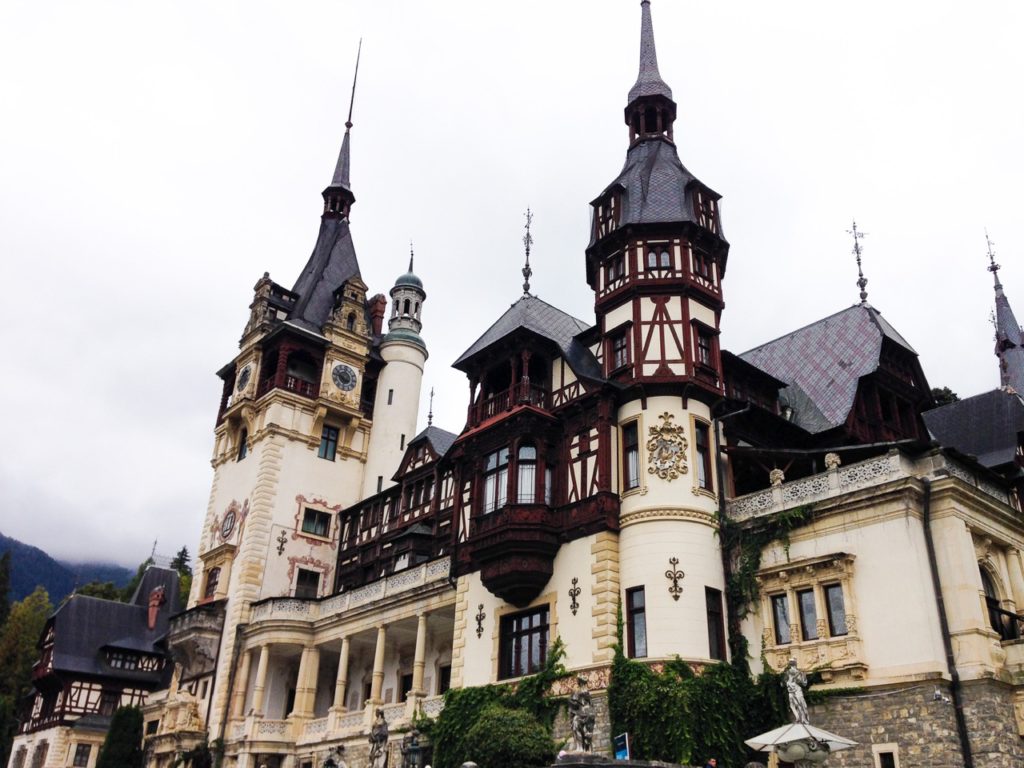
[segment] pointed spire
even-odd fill
[[[1001,291],[1002,286],[999,280],[998,273],[1001,267],[995,260],[995,254],[993,248],[994,244],[990,239],[986,229],[985,236],[987,247],[987,254],[989,258],[990,264],[987,268],[988,271],[992,272],[994,280],[994,286],[997,292]]]
[[[532,213],[528,207],[525,216],[526,220],[525,229],[525,233],[523,240],[525,251],[525,265],[522,271],[524,279],[523,287],[524,295],[530,295],[530,285],[529,280],[533,273],[529,262],[531,248],[533,240],[530,230],[532,222]]]
[[[1024,334],[1018,323],[998,277],[1000,266],[995,260],[994,244],[986,234],[987,254],[990,263],[986,269],[994,274],[995,305],[993,319],[995,330],[995,354],[999,360],[1000,374],[1000,383],[1002,387],[1024,394]]]
[[[414,254],[413,243],[410,238],[410,255],[408,271],[409,275],[414,273]]]
[[[637,80],[628,95],[628,103],[632,102],[638,98],[646,96],[663,96],[672,100],[672,91],[659,74],[650,5],[650,0],[642,0],[641,5],[642,18],[639,72]]]
[[[428,415],[428,420],[427,425],[432,427],[433,417],[433,412],[434,390],[433,386],[430,391],[430,395]]]
[[[353,124],[352,117],[360,57],[362,40],[360,38],[350,99],[350,105],[345,125],[346,129],[331,185],[350,189],[350,131]]]
[[[857,284],[860,290],[860,303],[864,305],[867,301],[866,287],[868,280],[864,276],[862,268],[862,248],[860,242],[867,234],[857,230],[856,220],[853,220],[851,229],[846,232],[852,236],[854,241],[854,246],[851,252],[855,254],[858,271],[858,277]]]

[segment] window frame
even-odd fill
[[[718,661],[727,661],[727,642],[723,604],[723,595],[722,591],[709,586],[705,586],[706,617],[707,621],[709,649],[709,658]]]
[[[694,461],[695,465],[694,480],[696,489],[713,493],[715,488],[714,465],[712,461],[712,455],[711,424],[695,418],[693,422],[694,444]]]
[[[236,462],[240,462],[246,458],[248,454],[248,433],[247,429],[243,427],[239,432],[238,449],[236,455]]]
[[[842,582],[829,582],[821,584],[821,588],[825,609],[830,637],[845,637],[849,635],[849,626],[846,619],[847,614],[846,601]],[[841,611],[842,631],[836,631],[836,606],[830,598],[831,595],[838,595],[839,601],[838,609]]]
[[[293,592],[293,596],[300,599],[319,599],[321,584],[323,574],[317,570],[298,567],[296,570],[295,582]],[[308,575],[314,575],[316,578],[316,583],[312,594],[309,594],[310,588],[310,584],[300,584],[305,576],[308,583]]]
[[[551,606],[546,603],[525,610],[501,615],[499,622],[499,660],[498,679],[504,680],[526,676],[539,671],[545,663],[550,640],[551,618]],[[522,666],[522,643],[524,639],[528,644],[526,651],[526,668]],[[524,626],[522,622],[528,622],[534,618],[538,619],[537,625]],[[537,638],[536,655],[534,659],[533,637]]]
[[[335,461],[338,447],[339,435],[339,429],[324,423],[322,430],[320,446],[318,452],[318,458],[325,459],[331,461]]]
[[[536,446],[532,443],[522,443],[517,449],[516,468],[516,496],[518,504],[533,504],[537,503],[538,452]],[[533,457],[523,457],[524,451],[533,451]],[[531,470],[527,473],[523,473],[526,468]],[[524,486],[528,486],[528,490],[524,491]]]
[[[648,273],[661,273],[673,271],[673,243],[669,240],[663,241],[645,241],[643,247],[643,257],[644,271]]]
[[[203,600],[210,600],[215,599],[222,571],[221,566],[214,566],[205,572],[204,577],[205,581],[203,593]]]
[[[333,526],[333,516],[330,512],[313,507],[305,506],[303,509],[303,516],[300,526],[300,531],[302,535],[323,539],[330,539]],[[322,523],[324,533],[317,530]],[[308,529],[306,524],[312,522],[311,526]]]
[[[92,744],[79,742],[76,745],[72,763],[73,768],[86,768],[89,764],[89,760],[91,753]]]
[[[817,600],[814,586],[799,588],[794,591],[799,619],[801,639],[804,643],[820,639],[817,627]],[[808,595],[810,599],[809,605],[803,601]],[[805,609],[809,606],[809,614]]]
[[[646,603],[645,586],[641,585],[627,589],[625,593],[627,640],[627,651],[630,658],[646,658],[648,654],[648,639],[646,623]],[[641,648],[638,648],[638,628],[642,628]],[[635,599],[638,595],[641,601],[637,603]]]
[[[508,445],[486,454],[485,459],[485,469],[481,477],[481,491],[480,506],[481,514],[489,514],[508,505],[508,478],[511,456],[511,452]],[[492,458],[495,462],[491,465]]]
[[[772,621],[776,645],[792,645],[791,620],[791,610],[789,604],[789,592],[784,592],[769,596],[772,614]],[[780,617],[780,607],[784,615]],[[779,618],[784,618],[786,622],[781,622]]]
[[[623,492],[638,490],[642,484],[641,480],[642,476],[640,469],[640,420],[637,418],[625,423],[621,426],[622,454],[622,484]]]

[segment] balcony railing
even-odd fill
[[[266,379],[260,382],[257,392],[257,398],[261,397],[272,389],[278,388],[287,390],[304,397],[315,398],[319,397],[319,385],[302,379],[292,375],[285,375],[278,381],[277,377]]]
[[[518,405],[531,405],[545,409],[549,407],[549,393],[546,388],[526,381],[521,381],[510,389],[504,389],[488,397],[480,399],[472,408],[472,423],[476,425],[507,411]]]
[[[1024,634],[1024,617],[1015,613],[1001,609],[998,600],[991,598],[986,598],[987,607],[991,626],[999,635],[1001,641],[1020,640]]]

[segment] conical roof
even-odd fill
[[[630,90],[628,96],[628,102],[631,103],[639,98],[649,96],[663,96],[671,100],[672,92],[659,73],[649,0],[642,0],[641,4],[642,20],[639,71],[637,81]]]

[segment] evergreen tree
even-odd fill
[[[170,567],[176,570],[182,575],[192,575],[192,569],[190,565],[190,556],[187,547],[183,546],[178,552],[175,557],[171,562]]]
[[[143,763],[142,741],[143,737],[143,719],[141,710],[137,707],[121,707],[114,712],[108,732],[97,759],[96,768],[141,768]]]
[[[46,591],[43,587],[37,587],[35,591],[22,600],[13,604],[0,634],[0,754],[3,758],[0,765],[5,764],[16,729],[16,704],[31,691],[31,675],[33,666],[38,656],[37,646],[45,624],[53,609]]]
[[[122,601],[122,592],[113,582],[109,581],[105,582],[94,581],[87,583],[76,589],[75,594],[88,596],[116,601]]]
[[[126,587],[121,591],[121,602],[130,602],[135,592],[142,580],[144,574],[148,567],[154,564],[153,557],[149,557],[141,563],[138,568],[135,575]]]

